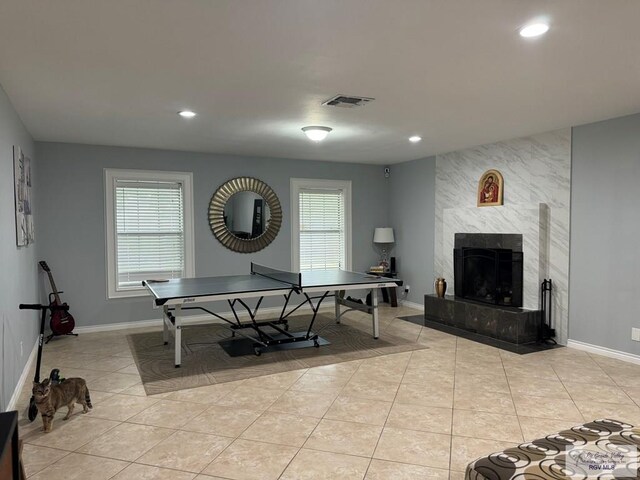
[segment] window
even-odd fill
[[[292,243],[292,270],[297,271],[340,268],[346,270],[351,270],[351,181],[342,181],[303,179],[291,179]]]
[[[105,169],[108,298],[139,296],[146,294],[140,282],[146,279],[167,279],[194,276],[192,197],[192,173],[187,173]]]

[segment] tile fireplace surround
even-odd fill
[[[535,310],[539,309],[540,285],[544,278],[553,279],[552,309],[557,342],[563,344],[567,341],[568,319],[568,299],[571,154],[571,129],[564,129],[475,147],[436,156],[436,183],[435,188],[436,208],[434,276],[444,277],[449,285],[448,293],[453,293],[453,259],[454,237],[456,233],[503,233],[523,235],[523,308]],[[478,181],[483,172],[491,168],[499,170],[504,178],[504,206],[478,208],[476,196]]]
[[[548,227],[548,209],[546,205],[542,204],[535,208],[526,209],[515,207],[473,208],[445,209],[443,219],[443,252],[450,252],[443,260],[443,276],[448,279],[454,279],[453,256],[455,234],[472,232],[501,233],[485,230],[497,227],[502,231],[504,225],[526,225],[524,231],[511,233],[522,233],[523,240],[522,249],[524,254],[523,271],[523,308],[531,310],[538,309],[540,284],[548,275],[547,260],[549,245]]]

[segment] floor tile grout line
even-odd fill
[[[337,455],[342,455],[357,458],[363,459],[378,460],[391,463],[397,463],[405,465],[416,466],[420,466],[444,471],[448,469],[447,468],[430,466],[418,464],[408,462],[399,460],[395,460],[379,459],[371,457],[364,455],[357,455],[349,453],[339,453],[328,450],[324,450],[317,448],[306,447],[303,449],[313,451],[327,453]]]
[[[373,450],[371,458],[365,472],[364,479],[367,475],[370,467],[373,461],[381,439],[384,434],[385,429],[387,425],[389,417],[394,406],[403,380],[412,358],[414,354],[414,351],[411,351],[406,365],[403,371],[401,379],[393,399],[391,403],[391,407],[388,413],[377,440]],[[418,339],[424,327],[422,327],[419,334],[418,333]]]
[[[152,450],[165,441],[174,436],[180,432],[186,432],[181,430],[175,430],[172,434],[167,437],[156,444],[137,458],[133,463],[138,463],[138,461]],[[228,445],[221,450],[217,455],[198,472],[196,472],[196,476],[200,474],[220,455],[234,442],[232,440]],[[182,470],[169,467],[147,464],[141,462],[138,464],[145,465],[154,466],[160,468],[166,468],[170,469],[190,473],[194,473],[184,470]],[[187,432],[190,433],[202,433],[200,432]],[[217,436],[211,434],[202,434],[206,435]],[[230,438],[228,437],[222,437],[225,438]]]
[[[564,382],[554,367],[552,363],[551,367],[554,372],[555,372],[563,386],[569,395],[574,407],[579,413],[581,416],[583,421],[586,421],[586,416],[575,402],[574,398],[573,397],[564,384]]]
[[[239,439],[239,437],[234,437],[229,443],[217,456],[203,468],[198,474],[199,476],[203,472],[210,466],[230,447],[235,443],[235,441]],[[226,438],[230,438],[232,437],[228,437]]]
[[[81,453],[102,458],[109,458],[122,461],[127,461],[132,463],[143,456],[149,451],[163,441],[164,441],[164,438],[153,445],[134,460],[125,460],[96,454],[92,453],[86,453],[75,451],[77,453]],[[120,424],[115,426],[108,431],[95,438],[81,447],[82,448],[92,442],[102,437],[108,433],[112,430],[126,423],[132,425],[137,425],[150,426],[154,428],[163,428],[168,429],[164,427],[158,427],[149,425],[129,423],[130,422],[121,422]],[[177,432],[173,431],[167,438],[168,438]]]
[[[603,403],[611,405],[632,406],[640,407],[624,390],[624,389],[616,385],[616,388],[620,389],[627,397],[633,404],[614,402],[603,402],[596,400],[585,400],[594,403]],[[578,406],[574,397],[569,391],[565,384],[565,388],[569,394],[569,395],[575,406],[582,415],[584,420],[588,421]],[[570,382],[561,380],[564,386],[564,382],[570,383],[574,382]]]
[[[76,452],[71,451],[61,450],[61,451],[65,452],[65,455],[51,463],[47,465],[41,469],[28,475],[27,478],[31,477],[41,472],[52,465],[56,464],[59,461],[71,454]],[[36,445],[28,444],[32,446],[36,446],[40,446]],[[42,447],[45,448],[53,448],[51,447]],[[59,450],[61,449],[57,449],[55,450]]]
[[[132,465],[132,462],[129,462],[128,465],[125,466],[113,475],[108,478],[107,480],[108,480],[112,479],[118,475],[127,468],[131,465]]]
[[[449,454],[449,479],[451,476],[452,456],[453,446],[454,424],[453,425],[454,417],[455,406],[456,392],[456,379],[457,363],[458,341],[458,337],[456,337],[455,344],[454,370],[453,373],[453,386],[452,405],[451,407],[452,411],[450,425],[450,431]]]
[[[106,430],[90,440],[84,443],[75,449],[70,452],[75,453],[82,453],[77,451],[81,448],[82,448],[98,438],[101,437],[110,431],[122,424],[124,422],[115,421],[113,422],[117,422],[117,424],[112,426]],[[24,443],[28,443],[30,442],[26,442]],[[31,444],[34,445],[36,444]]]
[[[279,479],[281,478],[292,463],[294,460],[298,455],[302,449],[302,447],[298,447],[298,449],[297,451],[292,457],[287,464],[282,470],[280,474],[279,474],[277,478]]]
[[[178,432],[178,430],[171,435],[154,446],[148,450],[135,460],[131,463],[165,469],[193,474],[195,473],[193,472],[170,467],[141,462],[139,460],[147,454],[161,443],[167,440]],[[226,447],[222,450],[208,463],[199,471],[194,474],[199,475],[229,447],[233,442],[232,440]]]
[[[512,389],[511,384],[507,375],[506,374],[506,370],[504,364],[504,360],[501,355],[501,358],[500,356],[503,373],[507,376],[507,384],[509,389],[509,393],[511,397],[512,405],[513,403],[516,414],[516,417],[521,437],[523,443],[525,440],[524,431],[520,422],[520,418],[518,414],[518,411],[513,398],[513,393]]]
[[[43,469],[28,476],[27,479],[42,472],[46,469],[58,463],[65,458],[73,454],[96,458],[112,460],[120,462],[125,462],[129,464],[125,466],[113,475],[107,478],[110,479],[119,474],[123,470],[129,466],[133,462],[127,460],[123,460],[110,457],[107,457],[90,454],[74,451],[69,451],[67,455],[48,465]]]
[[[132,465],[137,465],[149,467],[153,467],[164,470],[169,470],[182,473],[185,473],[197,476],[202,474],[202,471],[194,473],[194,472],[170,467],[144,463],[138,462],[137,460],[132,462],[131,462],[129,466],[124,468],[127,468]]]

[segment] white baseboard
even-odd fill
[[[569,339],[567,342],[567,347],[573,348],[584,351],[612,358],[623,361],[640,365],[640,355],[632,354],[608,348],[590,344],[587,343]]]
[[[74,332],[79,334],[101,332],[144,327],[162,326],[162,318],[143,320],[138,321],[113,323],[101,325],[94,325],[75,327]],[[183,317],[183,325],[212,324],[225,324],[222,320],[218,319],[207,314],[199,314],[197,315],[190,315]],[[269,308],[260,309],[261,318],[264,314],[279,316],[283,307],[271,307]],[[295,311],[294,316],[299,312],[308,314],[310,310],[310,306],[306,305]],[[233,318],[233,313],[230,311],[226,312],[215,312],[223,317]],[[327,305],[320,308],[321,312],[329,309],[333,310],[334,306]],[[248,317],[248,313],[239,311],[238,316],[242,318]]]
[[[163,321],[160,318],[156,319],[152,319],[127,322],[119,322],[100,325],[76,326],[73,331],[79,334],[100,332],[113,331],[125,329],[159,326],[161,326]]]
[[[404,306],[416,309],[422,311],[424,311],[424,305],[422,304],[417,303],[408,301],[406,300],[401,300],[400,303]]]
[[[7,406],[7,411],[16,410],[16,405],[26,381],[29,374],[31,366],[35,360],[37,355],[39,336],[34,345],[20,377],[18,382],[10,399]]]

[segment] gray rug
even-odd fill
[[[371,357],[421,349],[426,346],[382,331],[378,340],[372,338],[370,320],[343,319],[343,323],[338,324],[328,315],[319,314],[313,329],[332,344],[325,346],[264,353],[260,356],[250,355],[231,358],[218,343],[230,337],[230,330],[225,326],[220,324],[189,326],[183,328],[182,367],[174,368],[173,337],[169,345],[163,346],[162,331],[131,334],[127,337],[146,392],[150,395],[271,374]],[[310,317],[306,316],[290,317],[290,332],[306,331]]]

